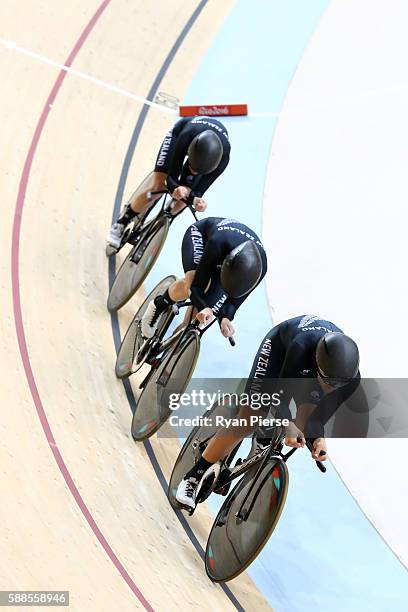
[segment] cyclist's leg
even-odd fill
[[[184,278],[176,280],[163,294],[158,296],[149,304],[141,321],[142,334],[148,338],[153,336],[155,332],[155,326],[161,313],[165,311],[168,307],[177,302],[184,301],[190,296],[190,288],[194,278],[195,272],[201,258],[203,250],[203,238],[200,232],[195,227],[195,232],[191,232],[192,226],[185,232],[182,243],[182,261],[185,274]]]
[[[153,196],[150,201],[147,197],[148,192],[162,191],[166,190],[166,180],[167,174],[165,173],[154,170],[139,186],[131,196],[125,206],[125,209],[130,208],[131,211],[136,214],[142,214],[146,212],[160,199],[161,195]]]
[[[204,239],[196,224],[192,224],[186,231],[183,237],[181,249],[183,269],[185,274],[184,278],[176,280],[169,288],[167,293],[172,302],[182,301],[187,300],[190,294],[190,290],[195,274],[197,268],[201,260],[204,249]]]
[[[107,242],[115,248],[119,248],[126,226],[137,217],[147,212],[156,202],[161,196],[148,200],[147,193],[153,191],[164,191],[166,188],[166,180],[168,173],[169,162],[173,154],[176,142],[176,138],[171,129],[166,135],[159,150],[154,169],[135,191],[130,198],[122,210],[118,218],[113,224],[107,236]]]
[[[153,172],[147,178],[132,195],[127,204],[128,214],[131,215],[132,213],[141,214],[146,212],[160,197],[160,196],[149,201],[146,196],[149,191],[162,191],[166,190],[166,179],[168,174],[170,159],[171,161],[177,141],[172,128],[166,135],[160,147],[156,160]]]
[[[150,199],[146,198],[149,191],[162,191],[166,189],[165,182],[167,174],[152,171],[143,181],[132,195],[121,211],[118,217],[112,225],[107,237],[107,242],[111,245],[116,248],[120,247],[123,235],[128,224],[152,208],[157,201],[161,196],[159,195]]]
[[[122,237],[126,227],[135,217],[147,212],[155,203],[160,196],[151,200],[146,199],[148,191],[161,191],[166,189],[166,179],[168,174],[169,164],[174,152],[177,138],[173,127],[166,135],[160,147],[153,172],[149,175],[132,195],[128,202],[123,209],[119,217],[113,224],[108,234],[107,240],[109,244],[116,248],[120,247]]]

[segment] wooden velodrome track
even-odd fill
[[[130,436],[130,413],[122,385],[114,376],[115,351],[106,303],[108,280],[104,241],[129,140],[143,107],[129,96],[44,62],[46,58],[146,98],[171,48],[186,26],[184,38],[160,82],[160,89],[181,99],[206,48],[233,4],[232,0],[200,2],[193,0],[81,0],[2,0],[0,5],[1,149],[0,303],[1,347],[1,494],[0,515],[2,542],[0,589],[69,589],[71,610],[128,610],[139,608],[162,610],[264,610],[271,609],[246,574],[224,588],[208,582],[199,553],[178,517],[171,510],[144,445],[135,445]],[[160,140],[175,116],[153,108],[145,118],[124,191],[128,195],[152,166]],[[178,451],[178,442],[152,440],[152,450],[167,480]],[[206,508],[189,522],[201,546],[205,546],[211,519]],[[124,330],[137,302],[137,297],[119,316]],[[32,57],[27,50],[44,58]]]

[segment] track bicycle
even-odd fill
[[[199,356],[202,336],[217,320],[216,316],[203,328],[192,316],[192,305],[189,300],[172,305],[160,315],[154,336],[149,339],[144,338],[141,331],[141,320],[150,301],[165,291],[175,280],[175,276],[167,276],[149,294],[135,315],[125,335],[118,353],[115,368],[117,378],[126,378],[136,372],[145,364],[150,365],[150,370],[139,386],[142,390],[133,416],[131,430],[133,438],[137,441],[141,441],[153,435],[170,416],[169,399],[171,394],[183,394],[192,376]],[[175,317],[184,308],[191,308],[189,323],[181,325],[171,333],[169,329]],[[228,340],[232,347],[236,343],[231,336]]]
[[[125,230],[119,250],[107,244],[106,251],[109,256],[119,251],[128,242],[132,247],[118,271],[110,289],[107,303],[108,311],[114,312],[120,309],[135,293],[140,287],[155,263],[164,245],[171,225],[176,217],[180,215],[184,210],[172,215],[172,210],[177,202],[172,199],[168,191],[148,191],[147,200],[152,203],[148,210],[142,215],[129,223]],[[153,219],[148,218],[152,209],[161,198],[162,203],[157,215]],[[193,206],[185,200],[181,200],[192,213],[196,221],[198,220]]]
[[[210,467],[202,478],[197,491],[196,504],[203,503],[213,492],[227,497],[217,515],[208,538],[205,555],[205,566],[207,575],[213,582],[223,582],[233,579],[245,570],[262,550],[277,525],[285,503],[289,482],[289,475],[286,463],[297,449],[283,453],[284,427],[274,427],[270,431],[271,440],[269,446],[255,453],[250,452],[246,459],[239,458],[233,463],[240,445],[238,444],[226,458]],[[219,428],[215,424],[217,415],[230,418],[237,415],[238,410],[235,406],[216,404],[209,413],[210,420],[214,425],[199,426],[193,429],[184,444],[177,459],[169,482],[168,497],[173,509],[184,509],[175,498],[178,485],[187,473],[200,458],[210,440]],[[323,473],[327,468],[320,461],[316,461],[317,466]],[[312,450],[312,440],[306,440],[307,447]],[[239,480],[229,493],[231,486],[235,479]],[[186,507],[190,515],[195,511]]]

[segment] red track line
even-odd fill
[[[79,492],[70,474],[56,443],[39,394],[29,358],[22,315],[19,276],[19,252],[22,217],[27,187],[32,166],[37,147],[52,104],[53,104],[67,74],[65,70],[61,70],[54,84],[43,109],[37,125],[28,151],[20,181],[14,216],[12,239],[11,266],[13,305],[15,324],[20,353],[30,391],[45,435],[56,462],[65,481],[78,506],[95,535],[110,559],[125,581],[147,611],[154,612],[152,608],[115,554],[96,523]],[[75,44],[64,65],[70,67],[78,53],[105,9],[112,0],[104,0],[85,28]]]

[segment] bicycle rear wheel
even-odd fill
[[[286,498],[289,480],[288,472],[285,462],[279,458],[271,458],[263,468],[257,479],[252,491],[244,506],[244,511],[249,512],[245,521],[237,515],[253,482],[258,467],[251,468],[238,483],[231,492],[218,513],[208,539],[205,556],[205,565],[207,574],[213,582],[223,582],[233,579],[246,569],[260,552],[272,533],[280,517]]]
[[[158,295],[162,295],[176,279],[174,275],[169,275],[157,284],[155,288],[148,295],[136,313],[124,337],[118,352],[115,367],[115,373],[117,377],[121,379],[126,378],[138,370],[136,369],[132,370],[133,362],[139,350],[145,341],[141,334],[139,327],[139,323],[145,312],[149,303]],[[157,335],[160,336],[173,314],[165,312],[158,320]],[[143,361],[139,366],[143,366]]]
[[[169,417],[172,412],[169,407],[169,399],[171,394],[184,392],[193,373],[200,349],[200,342],[198,334],[192,332],[187,335],[175,349],[170,350],[156,370],[151,375],[138,400],[136,409],[133,415],[131,430],[132,435],[135,441],[142,441],[153,435]]]
[[[108,310],[112,312],[116,311],[122,307],[134,294],[141,285],[150,271],[160,253],[166,239],[169,228],[169,220],[164,216],[156,225],[152,232],[148,231],[146,236],[142,236],[138,244],[130,251],[119,270],[115,278],[109,293],[107,304]]]
[[[236,406],[217,404],[209,411],[205,413],[214,423],[207,426],[199,426],[194,428],[189,435],[181,449],[173,468],[168,487],[168,498],[171,505],[175,510],[180,507],[175,498],[177,487],[187,472],[191,469],[201,456],[207,441],[215,435],[219,428],[215,423],[215,416],[222,416],[228,418],[234,418],[238,412],[238,408]]]

